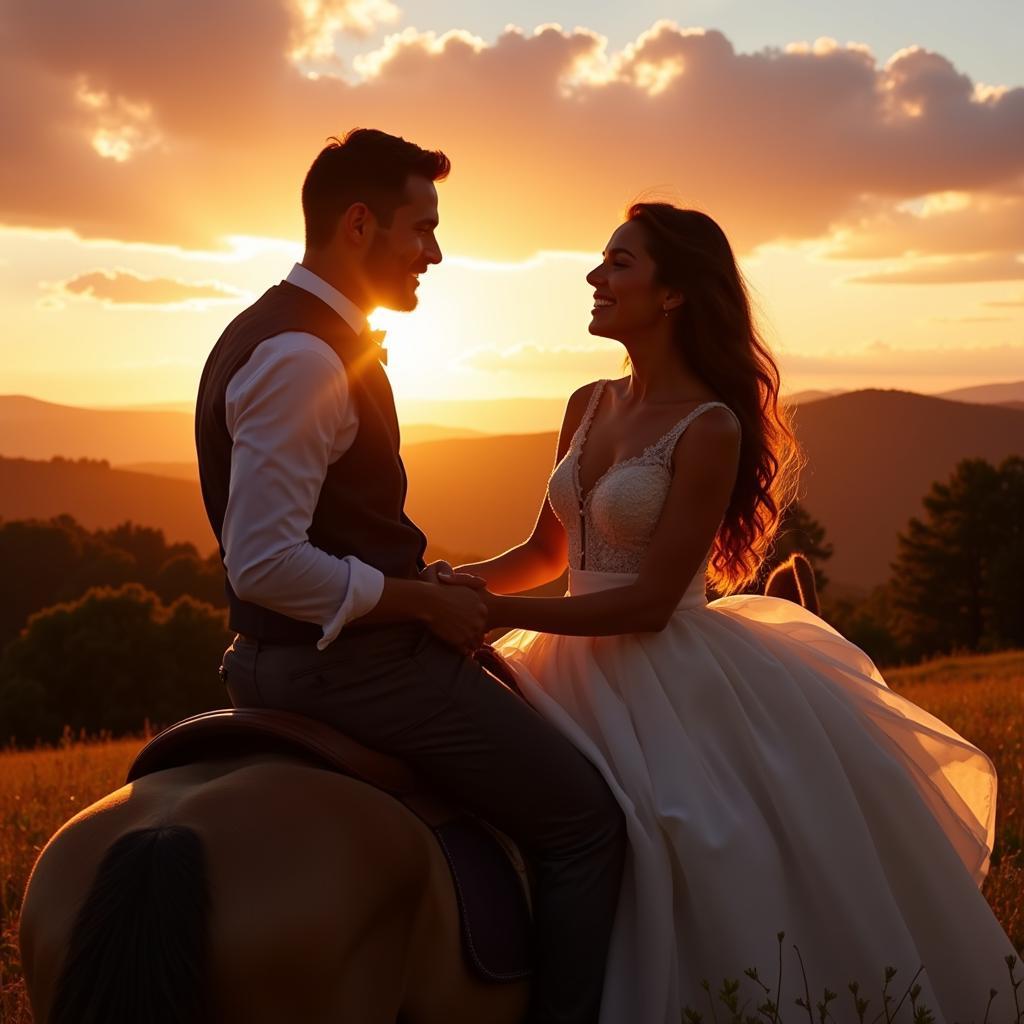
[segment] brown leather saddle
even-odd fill
[[[431,829],[448,863],[459,908],[463,951],[472,969],[485,980],[499,982],[523,979],[532,972],[532,917],[526,865],[514,842],[430,789],[404,761],[366,747],[323,722],[290,712],[253,708],[208,711],[176,723],[152,738],[136,757],[125,780],[130,782],[156,772],[211,758],[280,753],[304,759],[324,769],[344,774],[386,792],[401,802]]]

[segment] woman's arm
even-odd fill
[[[486,580],[488,590],[495,594],[515,594],[541,585],[559,577],[567,567],[567,541],[564,529],[555,515],[545,493],[533,531],[524,542],[491,559],[456,567],[457,572],[475,575]],[[591,383],[579,389],[569,398],[559,435],[554,465],[558,464],[564,456],[581,421],[596,383]]]
[[[662,630],[700,567],[722,521],[735,481],[739,455],[740,438],[738,426],[726,410],[712,410],[696,419],[677,444],[675,458],[677,465],[661,517],[635,582],[619,588],[567,598],[511,597],[483,594],[488,606],[488,627],[518,627],[559,634],[594,636]]]

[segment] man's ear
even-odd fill
[[[337,231],[349,244],[360,248],[366,245],[372,237],[376,224],[376,219],[369,207],[364,202],[355,202],[348,207],[339,219]]]

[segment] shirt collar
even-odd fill
[[[285,279],[288,283],[302,288],[319,298],[328,305],[345,321],[355,334],[361,335],[367,326],[367,316],[350,299],[316,274],[297,262]]]

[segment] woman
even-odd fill
[[[598,765],[628,817],[630,845],[602,1006],[602,1021],[677,1022],[685,1005],[708,1011],[702,978],[717,984],[753,966],[774,986],[779,954],[776,932],[787,935],[782,1007],[805,990],[790,943],[798,945],[815,1000],[858,979],[877,1013],[884,967],[899,969],[889,991],[908,983],[921,964],[921,998],[942,1021],[982,1019],[990,987],[1002,990],[992,1010],[1011,1005],[1003,957],[1014,951],[978,890],[987,870],[994,832],[996,774],[988,758],[937,719],[890,691],[866,655],[817,617],[786,600],[746,595],[705,601],[706,576],[720,593],[731,593],[753,580],[795,486],[796,445],[778,401],[778,371],[753,326],[748,301],[729,243],[713,220],[695,211],[644,203],[633,206],[587,280],[595,290],[590,332],[620,341],[629,357],[629,377],[584,386],[568,402],[547,495],[531,537],[490,561],[459,567],[488,581],[491,625],[517,627],[497,644],[530,701]],[[508,597],[559,576],[568,563],[571,597]]]

